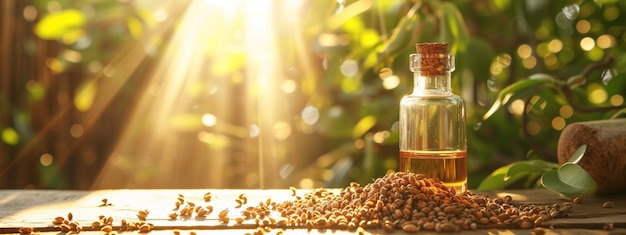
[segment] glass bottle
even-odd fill
[[[400,105],[400,131],[399,144],[400,150],[399,165],[400,171],[419,173],[431,177],[439,178],[446,186],[454,188],[457,194],[467,191],[467,153],[465,103],[461,97],[451,92],[451,73],[454,69],[454,55],[449,55],[447,51],[447,43],[417,43],[416,48],[418,53],[410,55],[410,67],[414,75],[414,89],[411,93],[402,98]]]

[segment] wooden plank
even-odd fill
[[[114,218],[116,224],[123,219],[130,221],[137,221],[137,210],[149,210],[148,220],[158,229],[154,233],[166,232],[170,234],[173,229],[206,233],[233,234],[242,234],[253,231],[257,227],[253,221],[246,221],[243,226],[235,226],[233,219],[226,225],[218,220],[218,212],[227,208],[229,217],[237,217],[245,207],[263,202],[269,198],[273,201],[280,202],[294,199],[290,190],[219,190],[213,189],[175,190],[108,190],[86,191],[60,190],[0,190],[0,233],[14,233],[19,227],[34,227],[37,231],[58,233],[58,229],[52,225],[52,220],[58,216],[66,217],[69,212],[73,213],[74,220],[87,227],[101,215]],[[613,223],[614,228],[613,232],[626,232],[626,194],[601,197],[592,196],[584,198],[580,204],[576,204],[568,217],[549,220],[542,225],[549,232],[567,231],[572,234],[601,234],[605,232],[602,228],[608,223]],[[557,194],[546,190],[513,190],[511,191],[475,192],[478,194],[496,197],[512,196],[514,204],[527,204],[546,205],[568,201]],[[215,210],[205,218],[189,217],[180,217],[173,220],[168,216],[173,210],[180,193],[187,200],[202,206],[211,205]],[[503,233],[519,233],[528,234],[529,230],[502,228],[483,228],[476,231],[464,231],[463,234],[482,234],[486,232]],[[235,201],[241,193],[248,197],[248,204],[239,209]],[[349,231],[323,231],[313,230],[312,233],[353,234]],[[288,234],[307,231],[307,228],[286,229],[283,234]],[[203,196],[210,191],[212,196],[211,202],[203,202]],[[603,208],[602,204],[607,201],[615,203],[613,208]],[[371,234],[387,233],[381,230],[367,231]],[[111,205],[103,206],[102,199],[106,198]],[[311,190],[297,190],[299,196]],[[401,230],[393,233],[402,234]]]

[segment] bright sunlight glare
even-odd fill
[[[289,138],[293,124],[287,121],[287,96],[297,88],[292,80],[280,76],[279,53],[279,40],[276,35],[276,21],[286,17],[289,23],[297,23],[298,17],[297,11],[302,1],[278,1],[285,6],[277,7],[276,1],[266,0],[251,1],[247,0],[226,1],[216,0],[187,0],[174,2],[160,1],[150,2],[155,19],[159,23],[153,31],[147,32],[128,45],[132,52],[120,52],[116,61],[98,67],[108,67],[120,72],[131,73],[146,57],[149,51],[141,49],[157,38],[164,41],[164,52],[150,76],[144,78],[148,83],[135,106],[115,149],[104,166],[92,188],[167,188],[208,187],[215,188],[270,188],[278,185],[273,175],[280,173],[281,166],[287,164],[283,143],[279,141]],[[251,152],[233,155],[228,148],[235,144],[242,145]],[[244,94],[236,94],[230,89],[218,89],[242,83]],[[197,142],[184,141],[179,135],[197,136]],[[235,118],[247,123],[244,127],[226,122]],[[238,65],[245,74],[233,74],[230,78],[227,71],[236,70]],[[236,180],[243,185],[227,185],[235,178],[244,180]],[[233,162],[246,162],[247,167],[239,167]],[[178,125],[171,125],[172,120],[177,120]],[[229,99],[236,95],[241,99]]]

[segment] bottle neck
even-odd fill
[[[410,57],[410,68],[414,73],[414,89],[413,94],[446,94],[451,93],[451,72],[455,70],[454,55],[436,54],[412,54]]]
[[[413,94],[439,94],[450,93],[452,92],[451,87],[451,73],[452,72],[448,71],[441,75],[427,76],[418,71],[414,73],[414,87]]]

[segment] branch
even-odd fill
[[[572,90],[567,84],[562,84],[561,89],[568,103],[575,111],[584,112],[604,112],[609,111],[626,108],[626,105],[615,106],[593,107],[582,106],[575,103]],[[585,78],[589,76],[593,71],[598,70],[603,70],[611,68],[614,64],[614,58],[607,55],[603,60],[589,65],[583,69],[580,73],[581,76]]]
[[[557,157],[555,153],[547,150],[544,148],[534,140],[532,136],[529,132],[527,126],[529,120],[528,115],[529,108],[532,106],[528,105],[532,96],[531,96],[525,100],[524,109],[522,113],[521,119],[522,123],[522,134],[524,139],[526,139],[531,148],[540,154],[544,156],[548,157],[552,159],[556,159]]]

